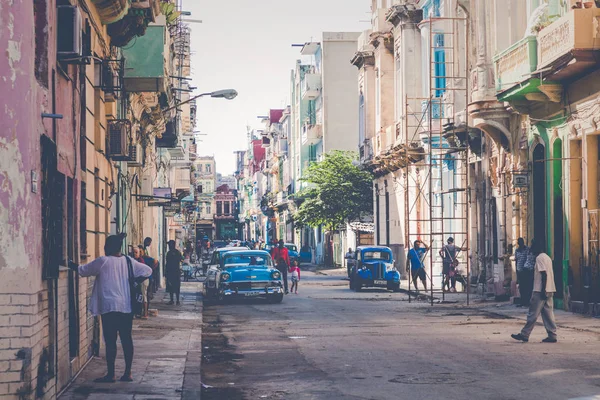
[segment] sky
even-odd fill
[[[191,23],[192,79],[191,86],[198,88],[195,94],[230,88],[236,89],[240,95],[232,101],[207,97],[197,99],[198,117],[196,130],[205,135],[198,144],[198,154],[203,155],[215,155],[218,173],[231,174],[235,171],[235,150],[246,150],[247,144],[246,134],[247,127],[262,128],[258,116],[267,115],[269,109],[283,108],[289,104],[290,75],[300,54],[300,48],[291,45],[314,41],[321,41],[322,32],[351,31],[360,32],[370,28],[370,0],[183,0],[183,9],[192,13],[188,18],[202,21],[202,23]]]

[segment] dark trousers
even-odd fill
[[[281,272],[282,278],[284,285],[284,289],[287,294],[288,290],[288,268],[286,267],[277,267],[277,269]]]
[[[120,337],[125,359],[125,375],[131,374],[131,370],[134,352],[132,336],[132,330],[133,314],[129,313],[112,312],[101,315],[102,322],[103,334],[106,345],[107,376],[114,377],[115,373],[115,362],[117,354],[117,336]]]
[[[534,274],[532,270],[523,270],[521,271],[517,271],[517,276],[519,285],[520,299],[520,304],[523,306],[529,306],[532,295],[534,279]]]

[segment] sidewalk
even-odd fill
[[[133,367],[134,382],[105,384],[94,383],[93,380],[104,375],[106,371],[103,345],[101,357],[93,359],[73,384],[59,399],[64,400],[139,400],[143,399],[190,400],[200,400],[201,386],[200,366],[201,362],[202,302],[200,292],[201,284],[197,282],[182,282],[182,306],[168,306],[169,297],[162,288],[156,295],[149,308],[158,309],[158,316],[145,320],[135,319],[133,330],[135,353]],[[124,370],[123,353],[119,343],[116,368],[118,378]]]
[[[593,333],[600,334],[600,319],[562,310],[554,309],[557,325],[559,328],[590,332]],[[478,308],[486,312],[517,320],[526,321],[528,309],[527,307],[518,307],[507,302],[506,303],[488,304]],[[538,324],[542,324],[541,316],[538,320]]]

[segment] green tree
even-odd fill
[[[308,183],[308,187],[300,191],[296,196],[300,205],[294,216],[295,226],[306,226],[315,227],[322,225],[329,230],[334,230],[350,221],[359,219],[366,214],[371,214],[373,205],[372,183],[373,177],[370,172],[360,169],[355,163],[358,154],[351,152],[335,151],[325,155],[322,161],[311,164],[301,181]]]

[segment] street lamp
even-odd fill
[[[185,101],[179,103],[167,109],[163,110],[163,113],[166,113],[184,104],[188,103],[201,97],[209,96],[213,98],[223,98],[228,100],[232,100],[238,96],[238,92],[233,89],[222,89],[224,90],[219,90],[211,92],[203,93],[193,97]]]

